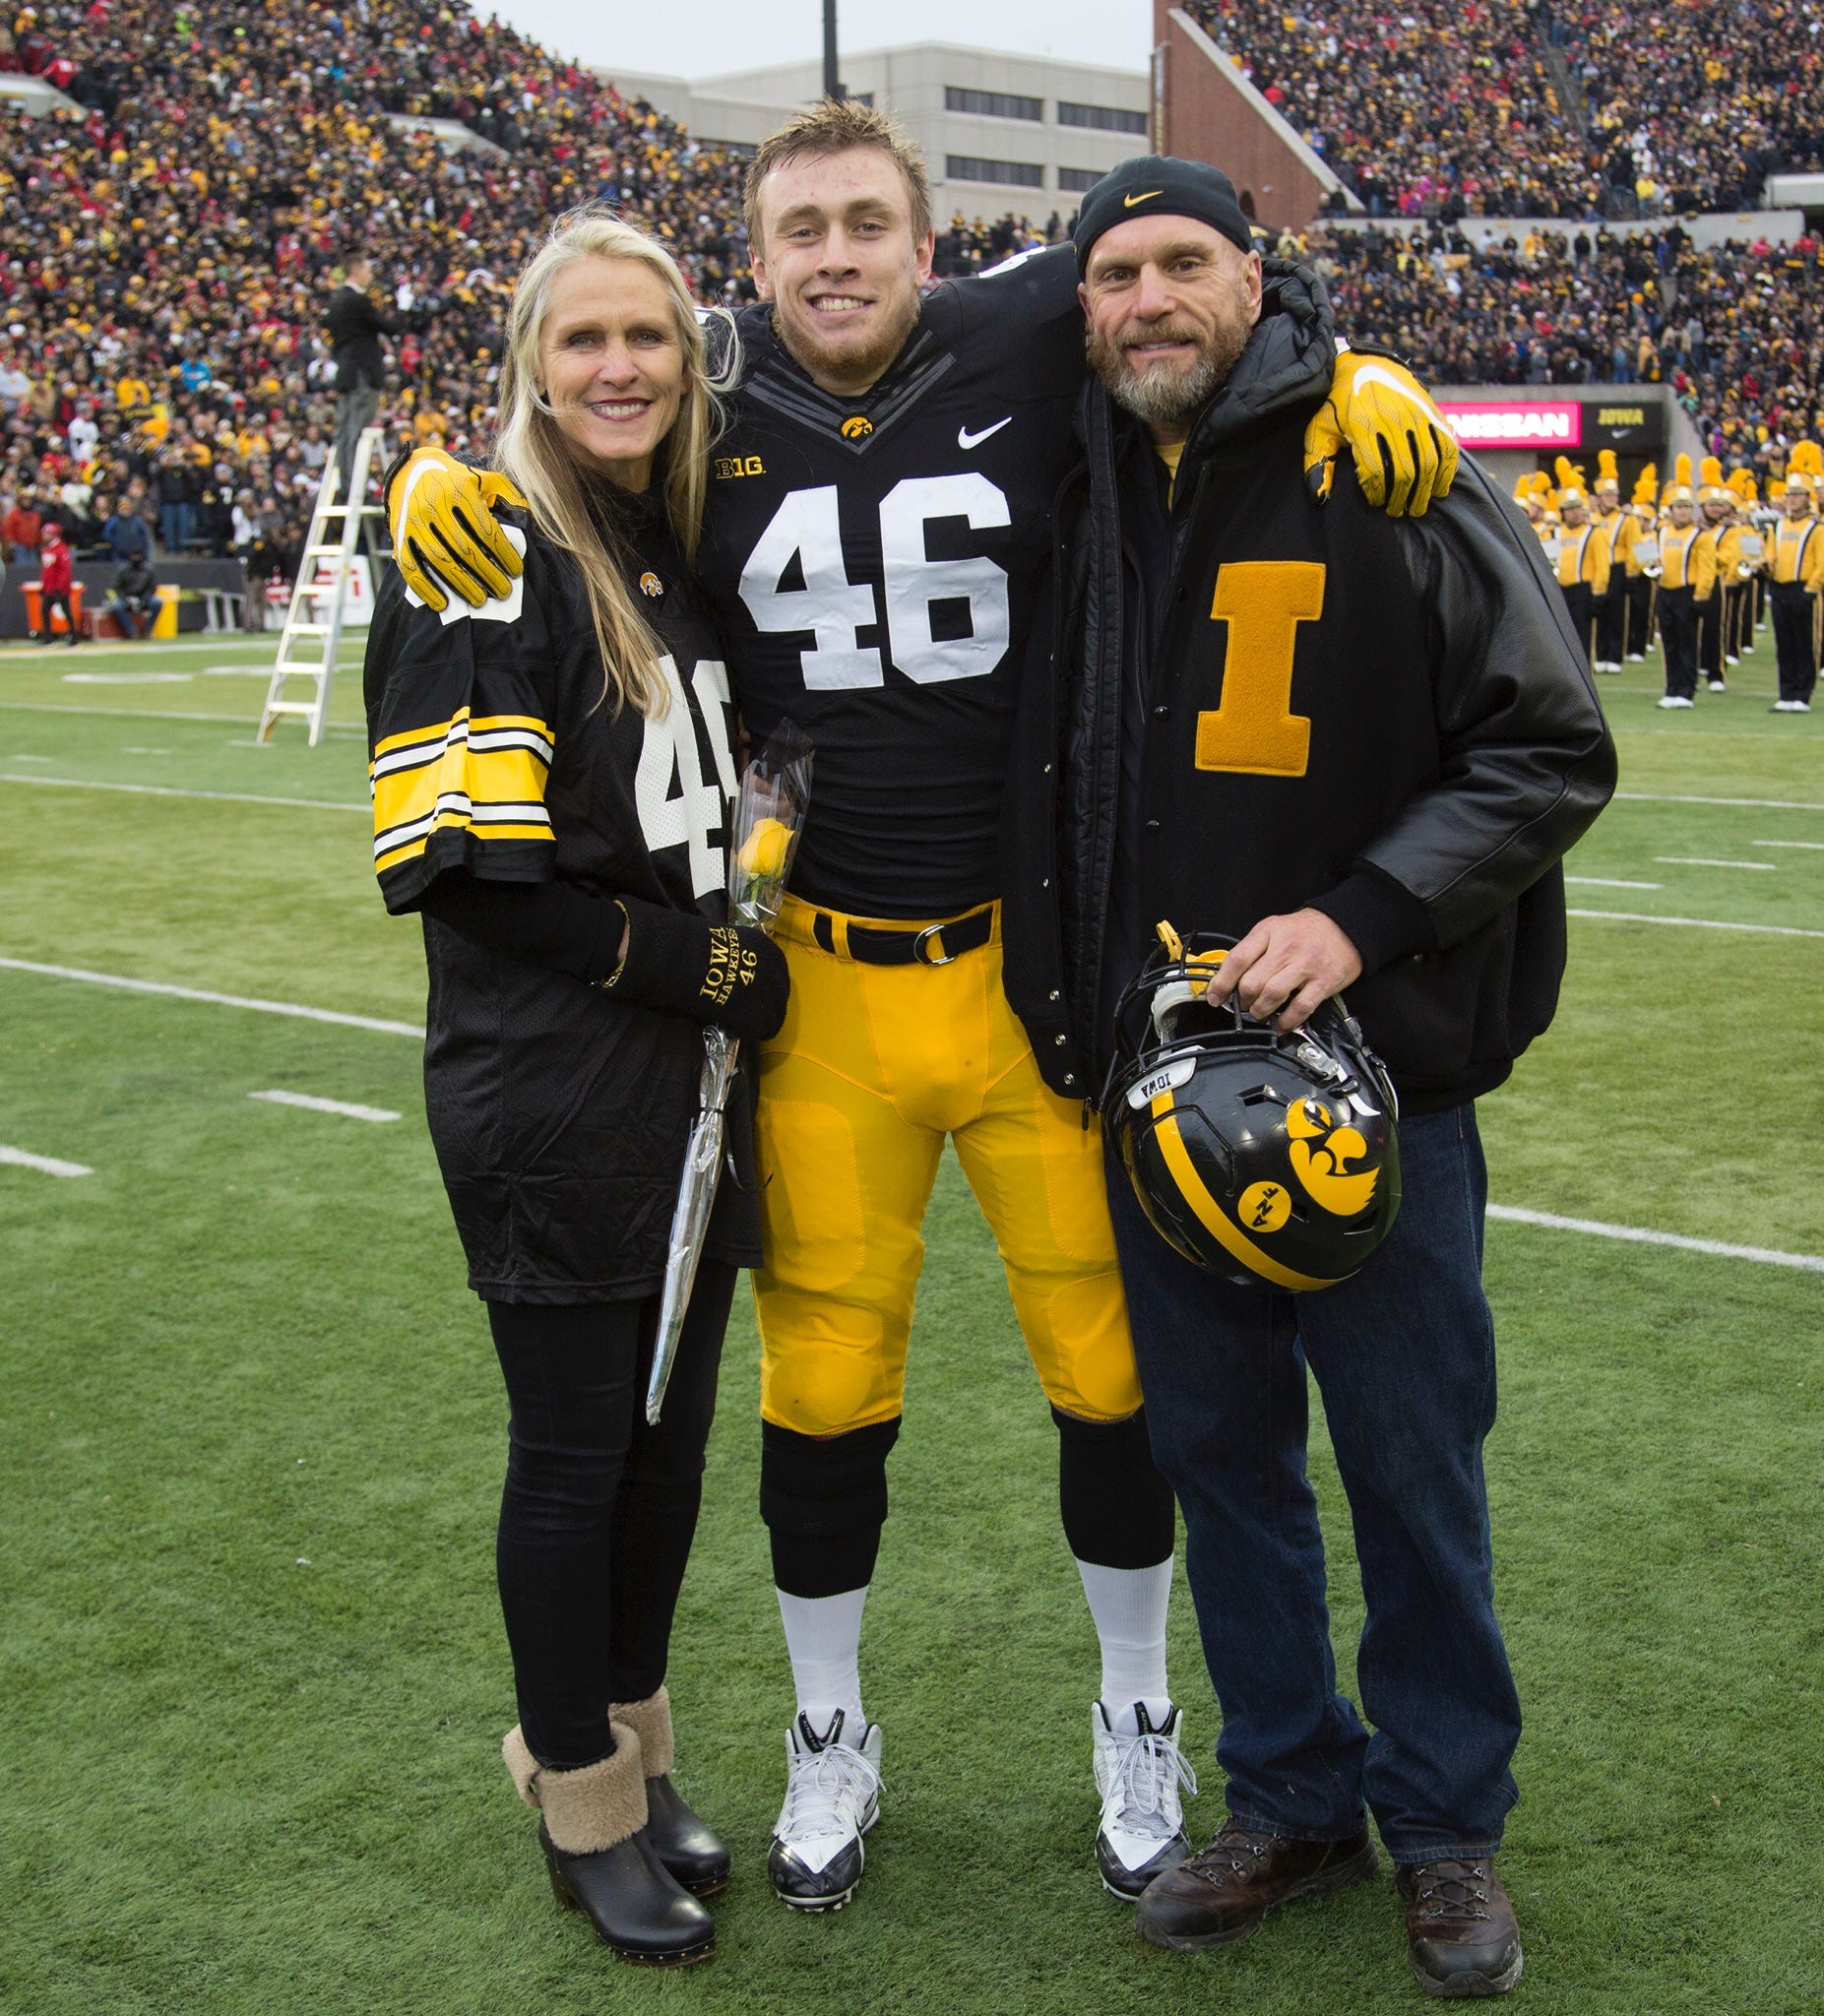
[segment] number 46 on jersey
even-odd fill
[[[743,568],[739,594],[757,628],[766,633],[809,633],[815,641],[799,655],[805,685],[813,692],[877,687],[886,683],[882,649],[859,641],[861,630],[881,632],[893,666],[914,682],[928,684],[986,675],[1001,662],[1010,642],[1009,593],[1006,572],[987,556],[934,559],[928,555],[927,528],[935,520],[965,520],[974,531],[1008,527],[1008,502],[1000,489],[977,472],[901,480],[879,506],[881,576],[878,594],[874,583],[850,581],[843,550],[837,485],[793,490],[786,495]],[[967,606],[968,635],[935,635],[933,608]],[[803,587],[781,586],[794,575]],[[943,627],[962,628],[953,616]]]

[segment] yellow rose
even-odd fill
[[[744,873],[762,878],[778,876],[784,870],[790,834],[785,823],[769,816],[761,820],[741,848],[737,864]]]

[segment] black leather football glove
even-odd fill
[[[745,1041],[774,1036],[784,1021],[790,982],[785,955],[759,926],[712,924],[698,913],[685,913],[626,896],[619,900],[628,919],[627,957],[609,985],[613,992],[652,1007],[678,1013],[704,1024],[714,1024]]]

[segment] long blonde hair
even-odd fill
[[[720,311],[727,339],[719,368],[709,362],[703,325],[674,258],[658,240],[603,209],[585,206],[560,216],[519,279],[509,314],[493,453],[493,465],[519,487],[541,534],[574,558],[583,576],[604,670],[603,698],[618,708],[630,700],[647,716],[661,717],[667,701],[657,663],[662,651],[630,593],[612,536],[590,508],[591,478],[569,448],[541,380],[539,346],[553,282],[560,272],[583,258],[597,257],[642,264],[661,278],[667,289],[686,371],[677,419],[658,450],[666,516],[686,562],[694,563],[700,539],[712,445],[724,424],[721,396],[735,379],[739,358],[731,318]]]

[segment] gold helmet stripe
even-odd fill
[[[1222,1210],[1197,1171],[1181,1136],[1176,1118],[1172,1092],[1168,1087],[1154,1098],[1150,1107],[1157,1123],[1155,1133],[1168,1168],[1187,1202],[1208,1230],[1251,1272],[1289,1290],[1314,1290],[1334,1285],[1329,1280],[1304,1276],[1273,1259],[1242,1232]]]

